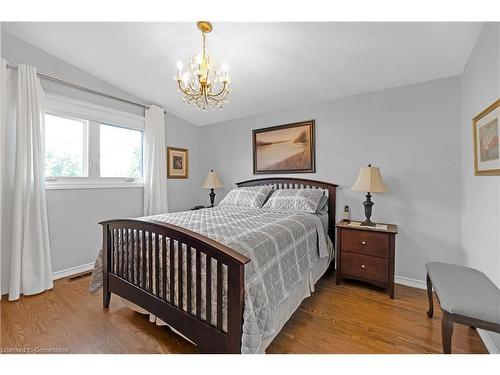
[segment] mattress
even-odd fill
[[[312,290],[315,280],[314,273],[318,263],[328,264],[332,253],[332,245],[324,230],[324,221],[317,215],[305,213],[295,213],[227,206],[220,206],[215,208],[166,214],[148,217],[149,220],[174,224],[191,230],[211,238],[249,257],[252,261],[245,266],[245,304],[241,353],[262,353],[298,305]],[[186,306],[185,301],[181,301],[181,306]]]

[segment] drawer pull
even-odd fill
[[[366,268],[366,267],[363,263],[361,266],[362,268]]]
[[[366,245],[366,242],[364,241],[361,242],[362,245]]]

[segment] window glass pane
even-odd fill
[[[135,130],[102,124],[100,126],[100,177],[123,177],[138,178],[142,177],[142,132]]]
[[[87,121],[73,118],[68,118],[47,114],[45,116],[45,176],[73,176],[80,177],[85,175],[87,132]]]

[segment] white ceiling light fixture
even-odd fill
[[[202,51],[201,55],[195,55],[187,65],[187,70],[183,72],[183,65],[180,60],[177,64],[178,73],[173,79],[177,82],[178,90],[182,95],[184,102],[195,105],[202,110],[215,109],[222,110],[222,106],[226,103],[231,90],[229,86],[230,81],[228,71],[228,67],[226,63],[222,64],[221,68],[211,58],[206,51],[206,34],[210,33],[213,28],[211,23],[206,21],[200,21],[196,24],[202,35]]]

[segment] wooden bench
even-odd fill
[[[432,262],[427,264],[427,291],[429,304],[428,317],[433,318],[433,298],[432,291],[434,286],[442,311],[442,339],[443,353],[451,355],[451,345],[454,322],[472,327],[500,333],[500,289],[493,284],[483,273],[474,269],[445,263]]]

